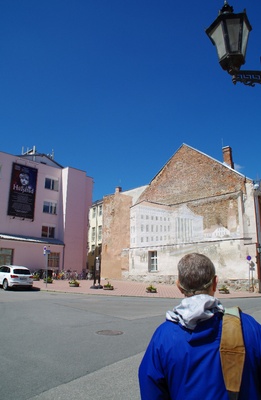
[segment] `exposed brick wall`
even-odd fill
[[[245,192],[245,178],[220,163],[198,151],[193,149],[183,144],[181,147],[169,161],[152,181],[149,186],[140,197],[138,201],[146,200],[164,204],[176,204],[189,202],[200,199],[209,198],[241,191]]]
[[[188,206],[195,214],[203,216],[204,225],[203,226],[204,229],[209,229],[214,226],[223,226],[230,230],[231,233],[235,232],[239,223],[238,197],[241,200],[241,194],[239,193],[237,194],[229,195],[222,197],[214,197],[210,199],[203,201],[197,201],[189,203],[188,202]]]
[[[119,190],[113,195],[105,197],[103,203],[103,234],[102,257],[102,263],[101,274],[104,278],[108,277],[117,279],[122,277],[122,270],[128,270],[128,256],[122,254],[122,250],[129,247],[130,239],[130,208],[132,204],[132,197],[122,194]]]

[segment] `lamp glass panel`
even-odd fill
[[[243,23],[243,27],[242,44],[242,53],[245,58],[247,46],[249,34],[249,29],[246,23],[245,22],[244,20]]]
[[[221,59],[226,53],[226,47],[225,45],[223,32],[222,28],[222,24],[221,23],[217,25],[210,34],[211,37],[215,44],[217,51],[219,59]]]
[[[234,18],[232,19],[228,19],[226,20],[228,35],[229,38],[230,52],[236,52],[241,51],[240,46],[240,42],[239,44],[240,38],[240,26],[241,28],[240,19],[238,18]]]

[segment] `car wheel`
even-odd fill
[[[3,288],[4,290],[8,290],[8,281],[5,279],[3,282]]]

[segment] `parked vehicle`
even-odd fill
[[[11,287],[26,287],[31,288],[33,285],[33,276],[28,268],[23,266],[8,265],[4,265],[0,267],[0,285],[4,288],[2,289],[6,290]]]

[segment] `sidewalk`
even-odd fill
[[[69,293],[78,293],[92,295],[120,296],[135,297],[173,298],[181,298],[185,297],[181,294],[176,285],[162,284],[157,284],[153,285],[157,288],[157,293],[146,293],[146,288],[149,284],[147,283],[130,281],[116,280],[111,279],[109,283],[114,286],[114,290],[92,289],[93,284],[93,280],[80,280],[80,287],[69,287],[68,280],[54,280],[52,284],[46,284],[43,280],[35,281],[33,287],[43,291],[47,291]],[[245,291],[231,291],[230,294],[220,294],[217,290],[216,297],[221,299],[224,298],[261,298],[261,293],[256,293]],[[106,281],[101,281],[102,286],[108,282]]]

